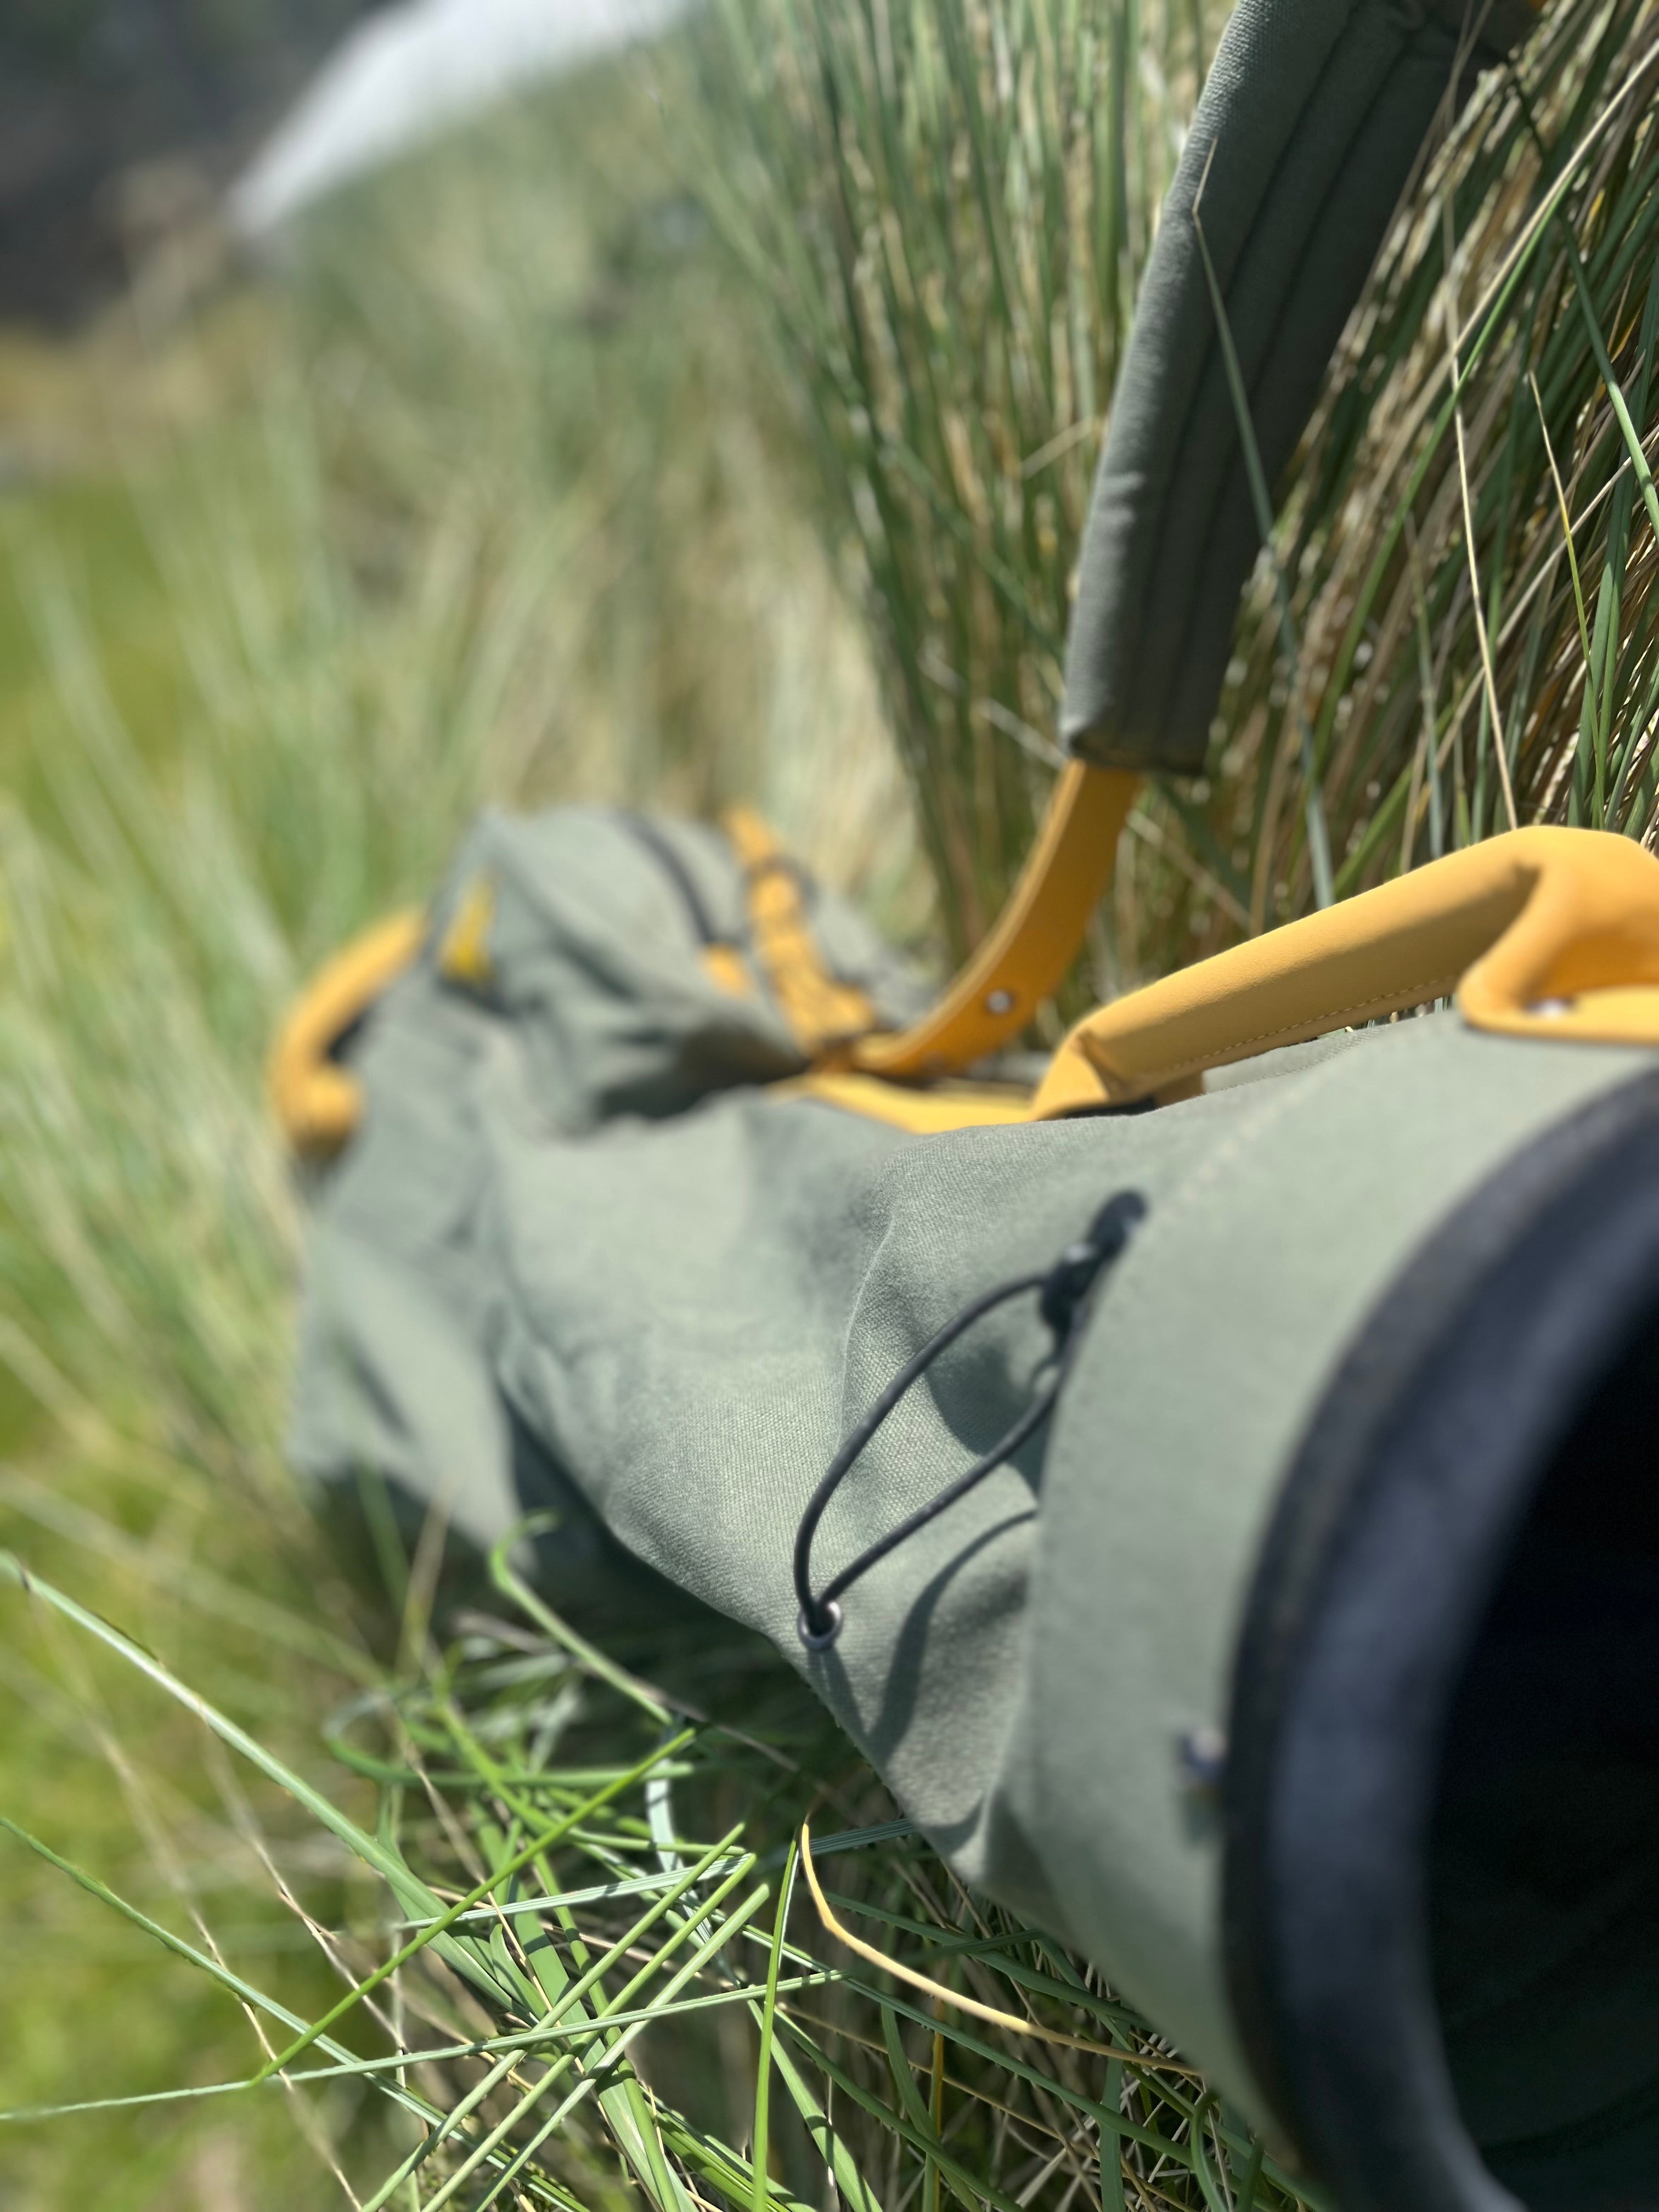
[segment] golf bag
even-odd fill
[[[1222,41],[1163,222],[1113,410],[1079,574],[1062,726],[1073,757],[1010,909],[959,981],[930,1011],[902,964],[740,813],[719,830],[589,808],[480,822],[425,915],[387,925],[320,977],[279,1041],[274,1093],[315,1192],[292,1450],[318,1486],[349,1488],[367,1470],[482,1547],[544,1505],[560,1516],[537,1557],[555,1601],[654,1604],[666,1584],[763,1633],[802,1672],[963,1877],[1080,1950],[1352,2212],[1575,2212],[1659,2203],[1659,1491],[1651,1478],[1659,1346],[1659,861],[1611,835],[1540,828],[1496,838],[1226,952],[1085,1017],[1030,1088],[994,1059],[1063,975],[1105,881],[1137,774],[1200,769],[1257,526],[1193,210],[1196,196],[1267,475],[1282,473],[1425,136],[1529,20],[1525,9],[1369,0],[1243,0]]]

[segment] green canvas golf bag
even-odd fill
[[[1349,2212],[1581,2212],[1659,2203],[1659,862],[1619,837],[1543,827],[1498,837],[1224,953],[1086,1017],[1032,1088],[984,1073],[1066,969],[1106,877],[1137,772],[1198,769],[1257,532],[1192,210],[1197,191],[1266,469],[1281,473],[1425,134],[1525,28],[1525,11],[1364,0],[1242,0],[1217,58],[1159,233],[1099,472],[1071,639],[1064,729],[1073,758],[1009,911],[958,983],[930,1009],[901,963],[741,813],[717,830],[586,808],[478,823],[425,915],[389,924],[321,976],[280,1041],[275,1096],[316,1193],[292,1449],[318,1486],[349,1491],[365,1471],[480,1548],[550,1508],[536,1561],[554,1601],[605,1610],[674,1589],[763,1633],[800,1670],[962,1876],[1084,1953]]]

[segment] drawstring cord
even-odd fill
[[[798,1634],[807,1650],[823,1650],[834,1643],[842,1625],[842,1595],[883,1559],[951,1507],[1017,1452],[1046,1420],[1063,1384],[1088,1297],[1103,1270],[1120,1255],[1147,1208],[1139,1194],[1125,1190],[1108,1200],[1081,1241],[1067,1248],[1052,1268],[1003,1283],[980,1295],[940,1329],[890,1382],[860,1424],[846,1437],[802,1513],[794,1547],[793,1577],[798,1602]],[[931,1499],[878,1539],[815,1593],[811,1577],[811,1549],[819,1523],[840,1484],[901,1399],[933,1362],[977,1320],[1019,1295],[1038,1292],[1040,1314],[1054,1340],[1040,1369],[1047,1375],[1031,1404],[994,1446]]]

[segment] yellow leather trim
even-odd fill
[[[268,1070],[269,1093],[280,1125],[295,1152],[307,1155],[328,1155],[348,1142],[359,1122],[362,1103],[360,1086],[349,1071],[329,1059],[331,1047],[416,957],[425,934],[425,917],[413,911],[398,914],[358,937],[330,960],[313,980],[278,1030]]]
[[[1075,1027],[1056,1055],[1033,1103],[1035,1119],[1139,1100],[1214,1067],[1451,994],[1471,1026],[1501,1034],[1586,1042],[1659,1044],[1659,862],[1631,841],[1610,833],[1538,827],[1503,835],[1217,956],[1093,1012]]]
[[[1015,1087],[946,1083],[915,1089],[861,1069],[825,1069],[772,1087],[777,1097],[812,1097],[920,1135],[1048,1119],[1076,1111],[1192,1094],[1201,1072],[1450,994],[1471,1026],[1499,1035],[1659,1047],[1659,861],[1631,841],[1608,833],[1534,827],[1499,836],[1201,963],[1091,1013],[1067,1036],[1033,1098]],[[416,956],[426,927],[419,913],[404,913],[362,935],[324,967],[281,1027],[270,1066],[270,1097],[282,1127],[297,1152],[327,1155],[348,1141],[362,1115],[359,1085],[328,1056],[336,1041]],[[797,923],[778,908],[774,951],[786,951]],[[759,882],[795,881],[784,867],[767,866]],[[830,979],[828,991],[863,998]]]
[[[880,1078],[852,1072],[821,1071],[769,1085],[769,1096],[784,1100],[810,1098],[878,1121],[915,1134],[931,1135],[963,1128],[1010,1125],[1030,1120],[1031,1094],[1022,1087],[945,1084],[926,1089],[910,1088]]]
[[[828,969],[807,921],[799,874],[784,854],[769,826],[749,807],[733,806],[721,817],[721,824],[747,874],[747,923],[755,955],[784,1017],[803,1052],[811,1059],[838,1056],[854,1039],[874,1026],[877,1011],[863,990],[837,980]]]
[[[736,997],[753,996],[754,981],[739,949],[732,944],[712,941],[700,948],[698,961],[707,978],[723,992]]]
[[[481,990],[489,983],[494,971],[489,940],[496,910],[496,886],[488,875],[480,874],[468,882],[439,946],[436,957],[437,971],[447,981]]]
[[[866,1036],[852,1048],[852,1065],[870,1073],[902,1079],[926,1079],[957,1072],[1000,1049],[1025,1028],[1036,1007],[1059,988],[1081,946],[1087,924],[1113,873],[1118,840],[1139,782],[1133,773],[1072,763],[1060,777],[1033,848],[1011,898],[991,933],[936,1006],[919,1023],[901,1033]]]

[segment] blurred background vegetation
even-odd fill
[[[9,495],[0,505],[0,730],[5,927],[0,957],[0,1271],[9,1471],[0,1478],[0,1539],[181,1662],[250,1725],[315,1761],[319,1725],[345,1684],[326,1626],[361,1656],[363,1624],[334,1585],[285,1486],[279,1455],[298,1212],[263,1105],[262,1068],[272,1023],[312,966],[366,921],[425,892],[476,806],[562,796],[647,797],[692,811],[756,795],[811,858],[906,927],[923,911],[867,650],[809,514],[785,400],[753,358],[738,290],[663,144],[656,68],[641,61],[526,104],[327,210],[285,277],[184,287],[153,265],[67,335],[19,326],[0,338]],[[158,1711],[118,1667],[101,1674],[8,1601],[0,1807],[148,1901],[211,1899],[228,1958],[294,1981],[313,2011],[327,1987],[246,1837],[251,1833],[335,1920],[350,1861],[301,1823],[228,1808],[188,1723]],[[247,2037],[237,2010],[9,1843],[0,1852],[9,2020],[0,2045],[0,2108],[234,2075]],[[338,2197],[289,2115],[185,2125],[167,2108],[121,2123],[72,2122],[0,2136],[0,2203],[292,2206]]]
[[[206,195],[152,193],[155,223],[103,231],[106,183],[79,202],[92,244],[62,294],[0,290],[0,1544],[128,1632],[267,1748],[255,1769],[83,1626],[2,1589],[0,1812],[303,2021],[400,1941],[377,1848],[449,1898],[512,1856],[532,1809],[577,1805],[656,1742],[662,1716],[507,1589],[442,1643],[423,1586],[389,1565],[379,1603],[343,1581],[283,1473],[283,1403],[302,1218],[261,1099],[270,1026],[308,969],[360,925],[422,894],[477,805],[612,796],[701,812],[743,794],[894,934],[942,963],[981,931],[1018,861],[1053,770],[1060,647],[1086,490],[1155,212],[1224,9],[1178,2],[724,0],[683,33],[499,112],[318,212],[276,270],[237,268]],[[1334,371],[1279,537],[1301,647],[1285,665],[1264,563],[1243,611],[1206,780],[1147,792],[1091,945],[1091,988],[1115,989],[1306,908],[1303,714],[1343,892],[1518,819],[1582,820],[1650,836],[1658,780],[1654,451],[1659,10],[1640,0],[1564,0],[1428,167]],[[914,1838],[834,1858],[878,1944],[928,1955],[983,1999],[1143,2056],[1104,2061],[940,2016],[846,1961],[802,1909],[771,1939],[787,1838],[820,1784],[836,1792],[820,1822],[858,1834],[892,1809],[761,1655],[630,1650],[744,1725],[684,1753],[674,1801],[624,1796],[541,1879],[593,1886],[736,1829],[757,1860],[728,1903],[663,1920],[690,1947],[714,1929],[785,1990],[751,2011],[717,1957],[654,2010],[647,2037],[515,2177],[523,2203],[870,2204],[1277,2206],[1296,2195],[1080,1963],[963,1894]],[[234,1995],[4,1834],[0,2110],[156,2094],[245,2075],[259,2047]],[[419,2135],[380,2077],[346,2073],[316,2086],[0,2125],[0,2203],[10,2210],[367,2204]],[[471,1950],[421,1957],[339,2027],[347,2057],[547,2013],[546,1971],[496,1930]],[[9,15],[0,55],[76,102],[142,62],[170,117],[183,9]],[[215,27],[214,99],[98,173],[246,132],[344,9],[317,3],[295,43]],[[386,2202],[479,2201],[466,2124]],[[570,1942],[608,1946],[649,1899],[571,1908]],[[410,2092],[450,2110],[479,2068],[413,2067]],[[751,1881],[769,1884],[758,1947],[736,1918]],[[521,2075],[478,2109],[509,2121]]]
[[[0,313],[63,325],[94,307],[121,280],[131,261],[211,209],[216,187],[226,181],[332,40],[366,7],[368,0],[9,0],[0,21]]]

